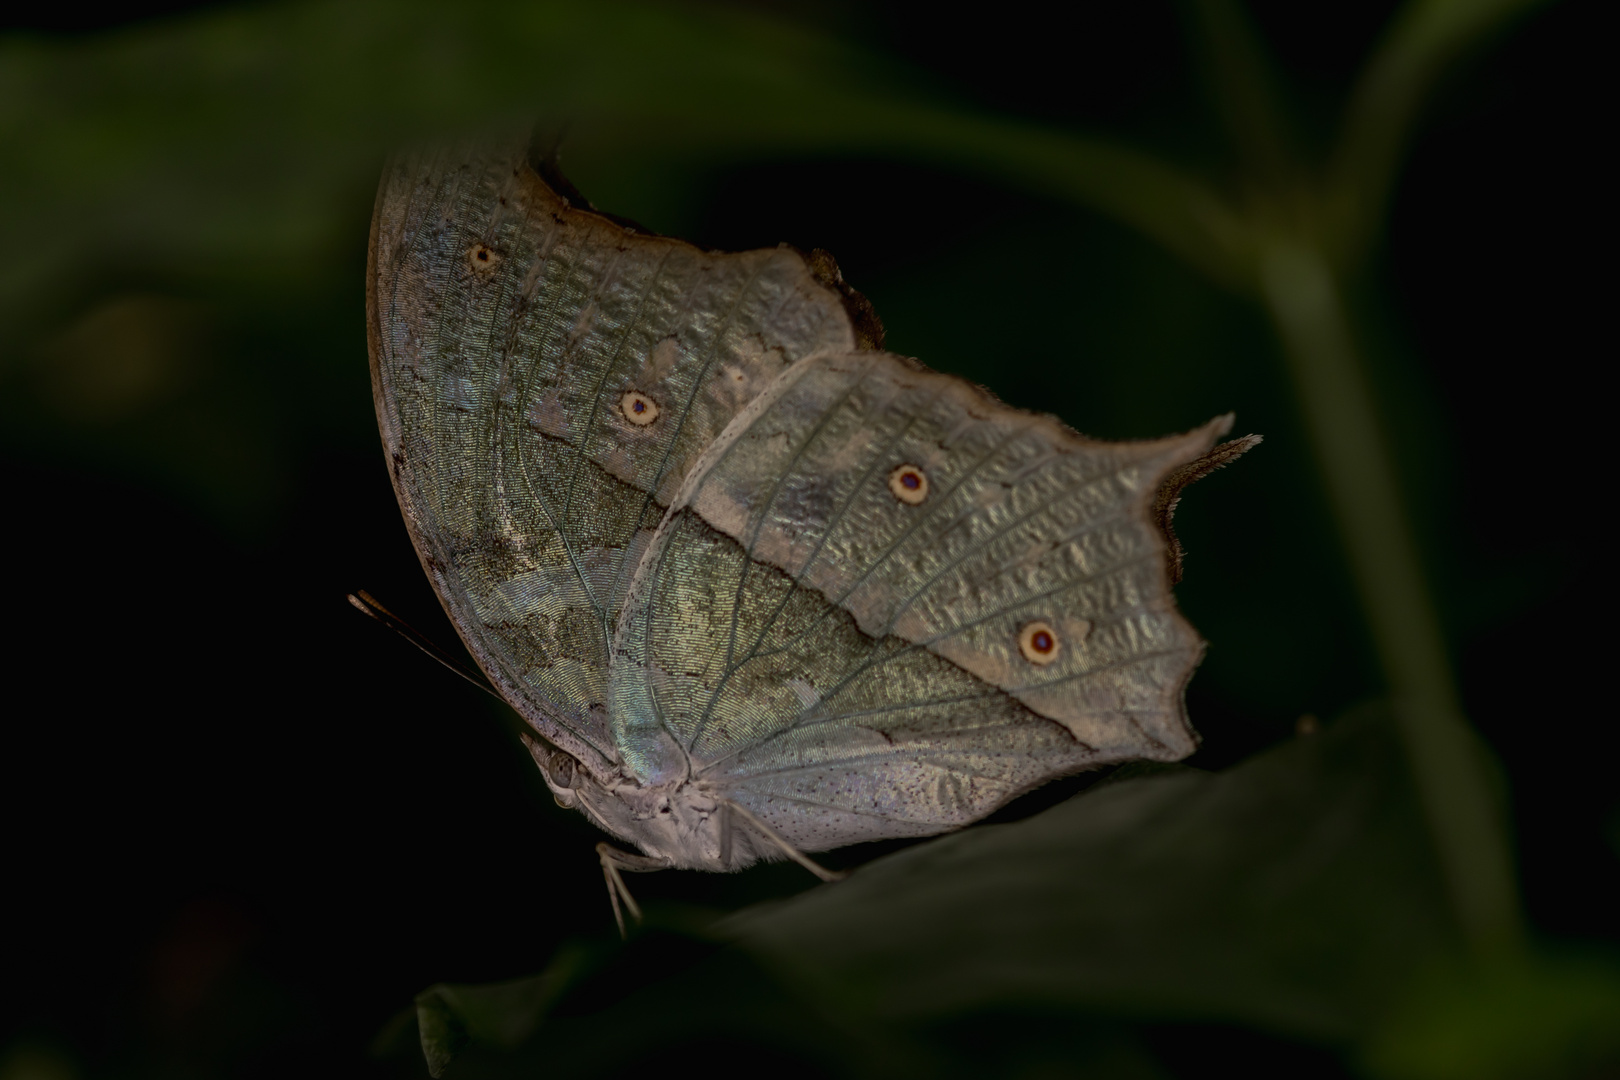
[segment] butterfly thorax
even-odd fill
[[[768,846],[755,844],[745,832],[728,828],[726,799],[707,782],[683,777],[649,784],[622,768],[603,778],[595,777],[567,753],[526,740],[558,804],[579,810],[601,828],[653,858],[667,860],[672,868],[733,871],[774,853]]]

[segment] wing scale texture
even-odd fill
[[[1083,438],[1054,419],[1010,408],[972,384],[875,349],[829,260],[785,248],[724,255],[634,230],[563,198],[514,146],[401,156],[387,168],[374,217],[367,294],[374,394],[392,477],[413,542],[445,608],[479,665],[543,738],[578,759],[625,811],[593,815],[635,840],[642,792],[692,790],[687,808],[735,802],[804,850],[963,826],[1054,776],[1125,759],[1178,760],[1197,744],[1181,699],[1203,644],[1173,605],[1159,495],[1208,452],[1231,418],[1155,442],[1105,443]],[[712,866],[714,854],[668,857]]]
[[[379,193],[371,246],[368,305],[374,393],[394,484],[417,551],[463,641],[495,684],[545,737],[601,769],[617,761],[606,718],[608,648],[635,561],[683,477],[736,413],[794,361],[819,349],[853,347],[856,336],[837,290],[817,280],[803,256],[788,249],[714,255],[669,238],[642,235],[564,200],[547,186],[516,147],[492,151],[410,155],[391,163]]]

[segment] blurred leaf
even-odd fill
[[[147,478],[205,503],[241,532],[262,528],[293,492],[311,429],[358,440],[365,392],[360,288],[366,219],[383,155],[402,143],[536,123],[566,131],[566,167],[601,204],[678,232],[693,206],[691,177],[736,161],[785,154],[847,153],[941,165],[1094,205],[1139,227],[1218,277],[1230,277],[1236,228],[1213,194],[1187,178],[1129,150],[954,106],[892,60],[745,9],[643,4],[312,2],[228,7],[77,40],[13,36],[0,41],[0,424],[27,453]]]
[[[1403,5],[1377,50],[1366,64],[1349,101],[1343,128],[1327,177],[1327,246],[1341,263],[1355,264],[1376,241],[1401,159],[1415,127],[1420,108],[1445,71],[1470,48],[1546,0],[1414,0]]]
[[[1118,1020],[1228,1022],[1310,1042],[1345,1045],[1377,1026],[1386,1002],[1426,959],[1444,956],[1456,945],[1387,712],[1371,707],[1219,775],[1175,767],[1124,775],[1024,822],[976,827],[869,862],[848,880],[726,918],[711,931],[732,946],[676,971],[631,943],[612,983],[629,994],[596,1009],[554,1005],[554,988],[578,968],[572,952],[536,982],[437,996],[422,1033],[433,1054],[466,1039],[493,1068],[512,1033],[533,1029],[553,1068],[582,1069],[597,1059],[586,1032],[621,1031],[624,1056],[691,1040],[724,1016],[730,1030],[790,1052],[807,1046],[858,1047],[862,1071],[965,1072],[972,1038],[989,1039],[985,1052],[1006,1055],[1011,1039],[1024,1051],[1068,1056],[1107,1044],[1125,1072],[1148,1068]]]
[[[435,987],[416,999],[422,1052],[432,1073],[456,1080],[538,1074],[624,1075],[667,1069],[671,1061],[717,1054],[750,1062],[750,1071],[763,1075],[800,1075],[806,1067],[822,1066],[828,1074],[845,1073],[862,1062],[885,1059],[890,1042],[872,1040],[866,1031],[841,1025],[765,973],[745,952],[718,949],[715,942],[680,919],[670,922],[654,913],[626,947],[617,942],[573,943],[539,976],[483,987]]]
[[[422,1049],[431,1073],[438,1077],[450,1060],[469,1042],[506,1049],[520,1045],[561,996],[595,960],[586,949],[576,944],[564,949],[540,975],[486,986],[438,984],[424,991],[416,997],[416,1014]]]
[[[125,294],[100,305],[41,349],[43,395],[65,418],[73,422],[105,422],[153,409],[191,381],[189,369],[205,347],[206,316],[197,305],[158,295]]]
[[[1620,966],[1591,956],[1576,960],[1533,953],[1479,970],[1447,966],[1425,975],[1405,996],[1404,1005],[1369,1044],[1363,1060],[1372,1075],[1397,1080],[1527,1080],[1534,1078],[1611,1076],[1620,1070]]]
[[[937,104],[908,88],[894,62],[740,9],[624,4],[394,4],[351,0],[233,8],[75,43],[13,38],[0,46],[0,236],[0,322],[7,334],[53,312],[37,305],[95,289],[99,277],[131,267],[188,280],[308,276],[354,239],[343,234],[352,200],[373,188],[383,153],[403,140],[545,119],[569,125],[570,155],[632,159],[650,167],[785,152],[859,152],[945,164],[1091,204],[1134,224],[1211,272],[1230,277],[1236,227],[1214,196],[1190,179],[1126,149]]]
[[[1263,190],[1257,193],[1274,199],[1287,196],[1287,188],[1299,186],[1283,119],[1279,112],[1274,75],[1248,14],[1233,0],[1200,0],[1191,9],[1197,14],[1196,28],[1211,94],[1244,165],[1246,179]]]
[[[72,1059],[54,1047],[24,1041],[13,1044],[0,1053],[0,1080],[75,1080],[80,1074]]]

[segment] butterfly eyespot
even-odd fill
[[[910,464],[903,464],[896,467],[891,473],[888,480],[889,489],[896,499],[909,505],[919,505],[927,498],[929,491],[929,482],[925,473],[917,466]]]
[[[648,396],[632,389],[621,396],[620,410],[625,419],[635,426],[648,426],[658,419],[660,411],[658,404]]]
[[[1048,622],[1037,620],[1025,625],[1019,633],[1019,648],[1025,659],[1039,666],[1044,666],[1053,662],[1057,657],[1061,649],[1061,643],[1056,631]]]
[[[470,266],[475,272],[484,273],[493,269],[501,260],[502,256],[487,244],[480,242],[474,244],[469,248],[467,257]]]

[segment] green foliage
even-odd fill
[[[748,909],[703,927],[673,913],[625,946],[575,944],[536,978],[486,987],[438,986],[417,998],[421,1041],[437,1076],[529,1075],[542,1067],[586,1075],[699,1054],[719,1030],[772,1058],[815,1062],[835,1075],[1017,1075],[1057,1061],[1097,1077],[1157,1076],[1143,1026],[1227,1022],[1321,1048],[1364,1046],[1369,1075],[1393,1077],[1532,1077],[1594,1064],[1620,1047],[1620,980],[1612,968],[1577,964],[1492,967],[1469,976],[1388,709],[1370,706],[1218,775],[1180,767],[1130,770],[1031,819],[972,829],[871,861],[846,881]]]
[[[1425,972],[1406,989],[1388,1023],[1365,1044],[1362,1060],[1369,1074],[1394,1080],[1426,1080],[1605,1075],[1620,1053],[1620,978],[1612,960],[1553,955],[1529,957],[1476,970],[1445,965]]]

